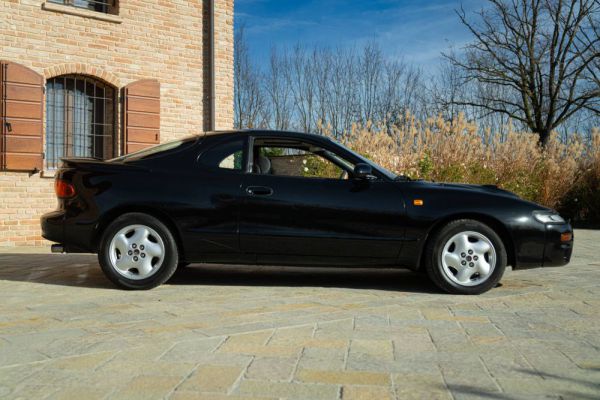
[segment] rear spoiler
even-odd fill
[[[133,169],[142,170],[147,170],[147,168],[129,163],[117,162],[109,162],[96,158],[61,158],[62,164],[61,169],[93,170],[96,171],[108,171],[129,170]]]

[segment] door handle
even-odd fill
[[[257,196],[269,196],[273,194],[273,189],[269,187],[259,186],[250,186],[246,188],[246,192],[250,195]]]

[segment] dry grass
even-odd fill
[[[376,127],[354,127],[341,141],[387,168],[397,173],[428,180],[482,184],[493,184],[516,193],[522,197],[553,208],[560,208],[574,188],[581,184],[597,182],[600,175],[600,132],[594,131],[591,145],[585,145],[579,135],[574,135],[565,144],[553,136],[544,150],[539,144],[536,134],[513,131],[511,128],[502,140],[489,132],[482,136],[476,125],[467,121],[461,116],[451,123],[440,118],[418,121],[408,115],[404,125],[393,127],[390,133]],[[599,190],[597,186],[588,188],[593,194]]]

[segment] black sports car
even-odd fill
[[[54,252],[97,252],[101,267],[109,279],[121,287],[132,289],[148,289],[166,282],[178,267],[193,262],[209,263],[331,266],[382,266],[422,270],[444,291],[461,294],[477,294],[487,291],[499,282],[507,265],[517,269],[566,265],[570,260],[573,244],[572,228],[555,212],[496,187],[425,182],[394,174],[328,138],[315,135],[285,132],[243,131],[206,134],[164,144],[111,160],[67,159],[56,175],[56,193],[60,200],[58,209],[42,216],[43,237],[59,244],[53,245]]]

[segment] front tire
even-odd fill
[[[429,277],[440,289],[453,294],[481,294],[496,286],[504,274],[507,262],[507,256],[505,247],[501,239],[495,231],[487,225],[475,220],[462,219],[450,222],[435,233],[433,237],[428,242],[425,252],[425,269]]]
[[[121,216],[108,226],[102,237],[98,257],[100,265],[104,273],[113,283],[122,288],[142,290],[154,288],[167,281],[173,274],[177,268],[178,262],[178,249],[172,233],[161,221],[149,215],[140,213],[129,213]]]

